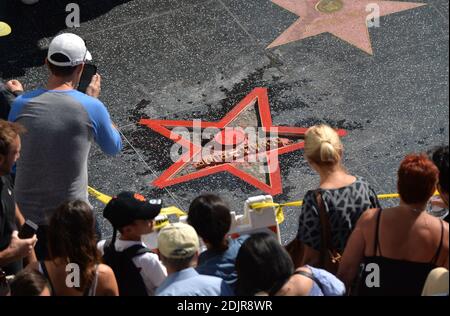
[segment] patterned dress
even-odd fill
[[[357,221],[363,212],[371,208],[381,208],[378,199],[374,191],[371,187],[363,178],[357,177],[357,180],[351,185],[337,189],[328,190],[320,189],[325,206],[325,208],[329,215],[333,245],[339,252],[343,251],[350,235],[354,228]],[[315,250],[320,251],[321,239],[321,227],[318,207],[315,195],[315,191],[312,190],[307,192],[304,198],[304,204],[302,208],[299,220],[299,226],[297,238],[304,243]]]

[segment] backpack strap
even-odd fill
[[[121,296],[144,296],[148,295],[145,283],[140,272],[133,260],[134,257],[148,253],[152,253],[152,251],[141,244],[134,245],[122,251],[118,251],[116,250],[112,241],[106,241],[104,247],[104,253],[103,258],[106,264],[110,265],[114,272],[119,286],[119,292]]]
[[[125,256],[131,259],[137,256],[144,255],[142,254],[149,253],[153,253],[150,249],[142,245],[134,245],[124,250],[123,253]]]
[[[130,259],[134,258],[134,257],[142,255],[146,253],[153,253],[150,249],[142,245],[137,244],[130,247],[121,252],[125,256]],[[113,245],[111,240],[107,240],[104,245],[104,254],[113,252],[117,252],[117,251]]]
[[[111,249],[112,241],[113,240],[106,240],[103,248],[104,252],[107,248],[109,251],[109,249],[113,250]]]

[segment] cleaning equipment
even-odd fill
[[[243,215],[238,215],[234,212],[231,213],[232,224],[227,236],[235,239],[242,235],[253,234],[259,232],[266,232],[272,234],[281,243],[281,238],[278,220],[277,219],[277,210],[274,205],[272,196],[268,195],[263,195],[261,196],[251,197],[245,201]],[[151,250],[156,250],[157,246],[157,237],[159,229],[166,225],[169,221],[168,215],[160,214],[156,219],[155,232],[147,235],[143,236],[143,241]],[[180,222],[187,223],[187,215],[169,208],[169,213],[178,217]],[[206,250],[205,244],[201,240],[200,251]],[[254,204],[260,205],[264,204],[265,206],[257,209],[253,209]]]
[[[277,210],[273,204],[273,197],[269,195],[260,195],[262,196],[249,197],[244,204],[244,211],[243,215],[237,215],[233,212],[231,213],[232,217],[232,225],[229,233],[227,234],[232,238],[237,238],[242,235],[252,234],[260,232],[265,232],[273,234],[280,243],[281,245],[281,238],[279,226],[279,223],[283,221],[284,217],[282,213],[278,213]],[[260,205],[264,204],[265,206],[257,209],[253,205]]]
[[[4,22],[1,22],[0,20],[0,37],[9,35],[11,32],[12,31],[10,26]]]

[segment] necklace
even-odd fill
[[[402,205],[400,206],[406,209],[411,210],[416,213],[420,213],[419,214],[423,212],[424,210],[425,209],[415,208],[414,208],[410,206],[406,205]]]

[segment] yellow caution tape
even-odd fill
[[[113,198],[109,196],[98,191],[91,187],[88,187],[88,193],[95,198],[105,205]],[[174,206],[170,206],[172,207],[163,208],[160,213],[160,215],[164,215],[167,216],[171,215],[175,215],[179,217],[187,215],[187,214],[178,208]],[[164,218],[163,222],[166,221]],[[168,223],[168,218],[167,221]]]
[[[156,219],[155,222],[154,228],[155,230],[159,230],[163,228],[165,226],[169,224],[170,222],[168,217],[165,217],[161,219]]]
[[[160,215],[167,215],[165,216],[171,215],[175,215],[178,217],[186,216],[187,214],[178,208],[174,206],[170,206],[172,207],[163,208],[160,213]]]
[[[300,207],[303,205],[303,201],[295,201],[293,202],[283,203],[281,204],[272,202],[264,203],[265,202],[251,204],[250,206],[251,208],[256,210],[266,208],[268,207],[272,207],[276,208],[276,215],[278,224],[280,224],[285,220],[284,215],[283,208],[286,207]],[[400,198],[400,194],[382,194],[377,196],[379,200],[389,199]],[[434,195],[436,196],[440,193],[436,191]]]
[[[393,194],[384,194],[378,195],[378,199],[382,200],[389,199],[393,199],[400,198],[400,195],[397,193]],[[433,196],[438,196],[441,194],[437,191],[436,191]]]
[[[95,198],[105,205],[108,204],[111,199],[111,197],[100,192],[89,186],[88,187],[88,193]]]
[[[9,35],[11,32],[12,31],[10,26],[9,25],[5,23],[0,21],[0,37]]]
[[[276,210],[276,216],[278,224],[281,224],[285,219],[283,209],[283,207],[300,207],[303,205],[303,201],[293,201],[295,202],[291,202],[280,204],[272,202],[268,202],[266,203],[264,202],[251,204],[249,208],[256,210],[265,208],[270,207],[274,207]]]
[[[303,205],[303,201],[301,199],[300,201],[296,201],[284,203],[281,204],[272,202],[268,203],[263,202],[251,204],[249,208],[256,210],[265,208],[270,207],[274,207],[276,210],[276,216],[278,224],[281,224],[285,219],[283,209],[285,207],[300,207]],[[187,214],[175,206],[170,206],[172,207],[163,208],[159,214],[167,217],[157,221],[155,228],[158,229],[163,227],[169,223],[168,215],[176,215],[177,217],[186,216]],[[100,192],[96,190],[91,187],[88,187],[88,191],[91,195],[104,204],[107,204],[111,199],[111,197]],[[386,199],[390,199],[399,198],[399,194],[382,194],[378,195],[378,199],[382,200]],[[436,191],[434,195],[436,196],[440,194]]]

